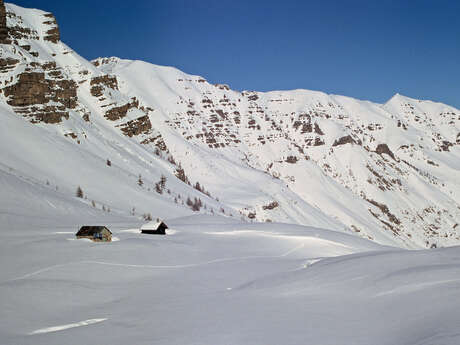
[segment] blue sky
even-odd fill
[[[174,66],[188,73],[200,75],[212,83],[226,83],[236,90],[267,90],[305,88],[380,102],[384,102],[397,92],[415,98],[437,100],[460,108],[460,1],[393,1],[389,0],[373,1],[277,1],[159,0],[109,1],[15,0],[16,5],[45,9],[55,14],[60,25],[62,40],[86,58],[91,59],[101,56],[117,56],[129,59],[138,59],[157,64]]]

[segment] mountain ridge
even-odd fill
[[[48,13],[7,4],[5,13],[9,43],[1,45],[0,70],[1,108],[18,118],[12,120],[18,127],[29,122],[54,139],[56,147],[42,147],[52,157],[65,142],[70,157],[78,162],[71,168],[91,171],[95,179],[85,178],[85,188],[102,204],[113,203],[112,208],[126,211],[132,208],[145,213],[159,203],[168,205],[168,209],[185,214],[184,196],[203,200],[208,212],[218,212],[251,220],[297,223],[349,232],[381,243],[409,247],[426,247],[459,244],[460,238],[458,223],[460,216],[460,149],[460,111],[442,103],[416,100],[396,94],[384,104],[302,89],[286,91],[234,91],[226,84],[210,84],[201,76],[189,75],[173,67],[153,65],[139,60],[129,60],[112,57],[87,61],[61,42],[57,22]],[[78,185],[76,172],[62,168],[60,176],[51,160],[45,169],[38,160],[28,165],[41,172],[41,180],[51,176],[68,187],[67,194]],[[19,143],[16,135],[4,132],[4,147],[8,146],[5,163],[15,169],[26,170],[14,156],[32,157],[32,149]],[[158,194],[154,190],[161,176],[167,177],[167,187]],[[106,167],[105,160],[111,160],[120,172],[116,179]],[[111,181],[103,188],[97,181]],[[122,194],[115,190],[125,184]],[[122,198],[129,195],[129,202]]]

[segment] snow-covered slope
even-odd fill
[[[211,85],[203,77],[189,75],[173,68],[114,58],[101,58],[90,63],[60,41],[58,26],[51,14],[6,4],[7,37],[0,40],[0,104],[2,123],[0,136],[2,171],[33,179],[37,184],[58,186],[58,192],[72,198],[80,185],[90,205],[93,200],[96,208],[137,215],[151,214],[155,217],[191,214],[191,208],[203,213],[221,213],[238,219],[295,223],[347,232],[382,243],[412,248],[455,245],[460,242],[460,156],[460,111],[447,105],[396,95],[384,105],[306,90],[276,91],[266,93],[233,91],[227,85]],[[2,195],[3,199],[19,197],[23,191],[19,189]]]
[[[166,221],[170,227],[168,236],[143,235],[121,220],[107,224],[118,241],[106,244],[75,240],[72,215],[63,219],[58,228],[44,226],[40,218],[35,219],[32,226],[23,228],[16,226],[0,233],[0,343],[5,344],[201,344],[316,344],[411,345],[422,344],[453,345],[459,343],[460,259],[458,247],[416,251],[387,248],[352,235],[297,225],[277,224],[249,224],[223,217],[198,215]]]

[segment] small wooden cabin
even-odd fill
[[[141,233],[148,234],[166,235],[166,229],[168,229],[168,226],[162,221],[158,221],[154,222],[150,222],[141,226]]]
[[[112,233],[107,227],[103,226],[82,226],[78,232],[77,232],[76,236],[78,239],[85,238],[91,239],[92,241],[97,242],[111,242],[112,238]]]

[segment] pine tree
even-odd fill
[[[185,183],[190,185],[190,182],[188,178],[185,173],[184,169],[183,169],[180,164],[178,168],[177,167],[175,173],[176,177]]]
[[[167,178],[163,175],[161,175],[160,181],[160,185],[163,190],[164,190],[166,184]]]
[[[172,155],[169,155],[167,159],[169,163],[170,162],[172,165],[176,165],[176,163]]]
[[[163,192],[163,188],[162,190],[161,186],[159,182],[155,184],[155,191],[160,194],[164,193]]]

